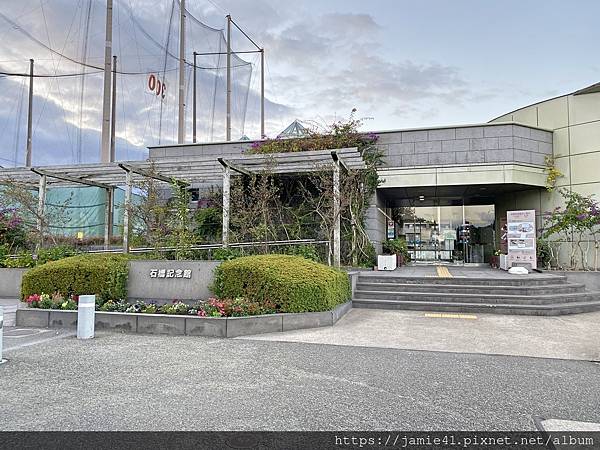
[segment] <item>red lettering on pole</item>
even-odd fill
[[[152,74],[149,76],[148,83],[148,88],[151,90],[149,91],[154,91],[154,90],[156,86],[156,78],[154,74]]]

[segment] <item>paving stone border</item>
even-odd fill
[[[352,302],[348,301],[330,311],[301,313],[284,313],[243,317],[232,317],[226,318],[155,314],[109,312],[97,311],[95,315],[95,326],[96,330],[130,333],[219,337],[231,337],[329,326],[333,325],[347,313],[352,307]],[[21,308],[16,311],[16,325],[22,327],[63,328],[77,328],[77,311],[50,310],[30,308]]]

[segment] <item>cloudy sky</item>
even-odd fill
[[[212,28],[223,29],[227,12],[266,50],[267,134],[273,137],[295,118],[322,125],[347,116],[354,107],[365,120],[364,129],[377,130],[483,122],[521,106],[600,81],[600,60],[598,56],[600,1],[509,0],[495,1],[308,0],[285,2],[274,0],[187,0],[191,14]],[[64,74],[86,71],[83,98],[81,78],[36,79],[34,103],[34,163],[93,161],[98,157],[102,77],[92,69],[70,62],[69,58],[101,66],[103,51],[104,0],[1,0],[0,9],[0,69],[7,72],[26,72],[29,58],[36,58],[36,74]],[[174,141],[176,126],[176,61],[164,54],[177,53],[177,14],[172,0],[115,0],[115,50],[124,71],[140,73],[120,76],[118,88],[117,157],[128,160],[145,156],[145,146]],[[24,159],[27,82],[21,77],[0,77],[0,165],[9,166]],[[258,137],[258,55],[245,53],[234,73],[234,136]],[[224,132],[224,70],[202,70],[199,76],[200,95],[198,120],[200,140],[221,140]],[[188,31],[191,51],[219,51],[220,34],[191,21]],[[148,73],[162,71],[169,93],[163,101],[147,90]],[[233,36],[234,50],[252,50],[252,46],[237,31]],[[188,135],[191,139],[191,84],[187,86]],[[206,67],[222,67],[225,61],[207,57],[200,62]],[[87,47],[83,38],[89,11]]]

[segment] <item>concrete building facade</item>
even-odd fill
[[[557,190],[550,192],[545,189],[548,157],[554,157],[555,167],[564,175],[557,181],[557,187],[564,187],[583,194],[600,194],[600,83],[573,93],[530,105],[481,124],[374,132],[379,136],[377,144],[385,159],[379,171],[381,182],[368,213],[367,227],[369,235],[377,250],[386,239],[400,235],[406,238],[415,259],[428,261],[459,260],[470,262],[487,262],[499,245],[500,227],[508,209],[536,209],[538,229],[543,226],[543,213],[561,205],[561,198]],[[155,147],[150,149],[150,159],[185,159],[188,155],[223,157],[239,155],[252,146],[252,141],[242,141]]]

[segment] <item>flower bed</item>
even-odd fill
[[[112,312],[96,311],[95,316],[95,330],[130,333],[197,336],[220,337],[232,337],[319,327],[334,325],[339,319],[351,309],[351,302],[349,301],[329,311],[301,313],[279,313],[243,316],[201,316],[197,314],[183,314],[180,310],[177,314]],[[47,309],[34,307],[16,310],[16,326],[27,327],[60,328],[76,328],[78,311],[67,310]],[[37,302],[45,307],[46,303]]]
[[[102,312],[114,312],[148,314],[158,314],[209,317],[238,317],[273,314],[277,312],[275,305],[268,303],[260,303],[240,297],[233,299],[221,299],[211,298],[206,301],[200,301],[192,305],[176,300],[160,306],[153,302],[136,301],[134,304],[119,300],[110,300],[103,303],[97,303],[96,310]],[[74,295],[65,297],[58,292],[51,295],[47,294],[33,294],[27,297],[26,301],[28,308],[39,309],[66,310],[77,310],[78,296]]]

